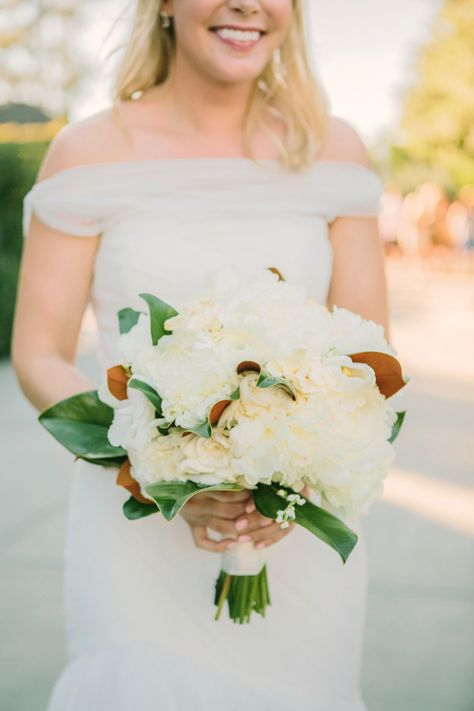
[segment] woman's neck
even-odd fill
[[[241,136],[244,125],[245,115],[253,87],[253,82],[230,83],[215,81],[205,76],[177,57],[170,75],[166,82],[150,90],[150,98],[154,101],[159,101],[161,114],[166,110],[176,129],[190,135],[195,134],[200,136],[211,135],[217,139],[220,135],[228,140],[230,136]]]

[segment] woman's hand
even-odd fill
[[[257,548],[263,548],[273,544],[285,537],[293,528],[293,523],[288,529],[283,529],[271,519],[265,517],[256,511],[252,493],[248,489],[238,492],[225,491],[205,492],[199,493],[190,499],[181,510],[181,514],[190,525],[194,541],[197,547],[214,552],[223,552],[228,548],[236,545],[236,541],[253,541]],[[221,534],[225,537],[219,542],[209,538],[208,528]]]

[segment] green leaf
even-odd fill
[[[134,378],[128,381],[128,387],[136,389],[142,392],[147,398],[155,408],[158,417],[162,417],[162,399],[158,393],[153,387],[141,380]]]
[[[229,398],[233,401],[239,400],[240,398],[240,386],[238,386],[232,393]]]
[[[124,334],[129,332],[138,321],[140,314],[140,312],[130,308],[124,308],[119,311],[117,315],[118,317],[120,334]]]
[[[131,520],[135,520],[141,518],[154,514],[159,513],[159,510],[151,501],[149,505],[137,500],[132,496],[123,504],[123,511],[126,517]]]
[[[107,433],[113,419],[114,413],[113,409],[99,399],[97,391],[88,391],[63,400],[45,411],[38,418],[40,422],[52,435],[59,442],[76,456],[101,464],[103,459],[113,459],[117,461],[126,455],[126,451],[120,447],[113,447],[108,440]]]
[[[204,491],[239,491],[243,489],[239,484],[223,483],[215,485],[200,485],[190,481],[183,482],[175,481],[169,482],[160,482],[146,487],[146,493],[154,499],[162,514],[168,521],[172,520],[191,497]]]
[[[139,295],[148,305],[150,315],[151,331],[152,344],[155,345],[163,335],[171,333],[164,328],[164,324],[167,319],[177,315],[178,312],[172,307],[155,296],[145,293]]]
[[[397,418],[392,428],[392,432],[391,436],[388,441],[392,444],[396,439],[404,422],[406,411],[401,411],[396,413],[397,414]]]
[[[286,390],[293,400],[294,400],[296,396],[294,387],[292,385],[286,378],[282,377],[277,377],[271,376],[262,371],[259,376],[257,383],[257,387],[264,388],[275,386],[279,386]]]
[[[357,534],[350,529],[339,519],[307,500],[303,506],[295,504],[296,523],[303,526],[320,539],[337,551],[345,563],[357,542],[358,538]],[[284,509],[286,505],[286,501],[276,493],[278,489],[283,489],[289,493],[295,493],[290,489],[277,485],[271,485],[259,484],[253,493],[256,507],[260,513],[269,518],[276,519],[278,511]]]
[[[208,418],[206,421],[194,427],[189,427],[184,430],[187,432],[192,432],[202,437],[206,438],[210,438],[212,433],[212,427]]]
[[[119,457],[101,458],[90,458],[83,456],[79,457],[82,459],[96,465],[100,465],[105,467],[116,468],[120,468],[127,457],[125,454]]]

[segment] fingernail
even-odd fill
[[[250,535],[239,535],[237,540],[241,542],[248,542],[252,540]]]
[[[241,531],[248,527],[248,521],[245,519],[241,519],[235,522],[235,528],[239,531]]]
[[[236,541],[233,541],[229,543],[226,545],[227,550],[228,549],[232,548],[236,546]]]
[[[264,548],[266,544],[264,542],[260,542],[256,544],[256,548],[259,549],[260,549]]]
[[[256,509],[255,505],[253,501],[252,501],[248,503],[245,509],[246,513],[253,513]]]
[[[274,523],[273,519],[265,518],[262,522],[261,526],[264,527],[271,525]]]

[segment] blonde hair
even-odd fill
[[[327,98],[311,69],[303,19],[302,0],[293,0],[293,13],[290,28],[276,54],[280,61],[275,65],[275,55],[254,83],[245,119],[244,132],[244,149],[247,157],[256,160],[251,149],[251,140],[255,130],[260,127],[267,132],[279,149],[281,163],[289,169],[301,170],[310,166],[317,156],[328,124],[329,112]],[[114,107],[117,102],[131,99],[138,92],[143,92],[165,81],[171,70],[175,48],[174,24],[167,28],[161,27],[160,4],[157,0],[137,0],[134,22],[126,50],[118,71],[113,95]],[[276,111],[285,123],[286,136],[283,142],[265,120],[265,109]]]

